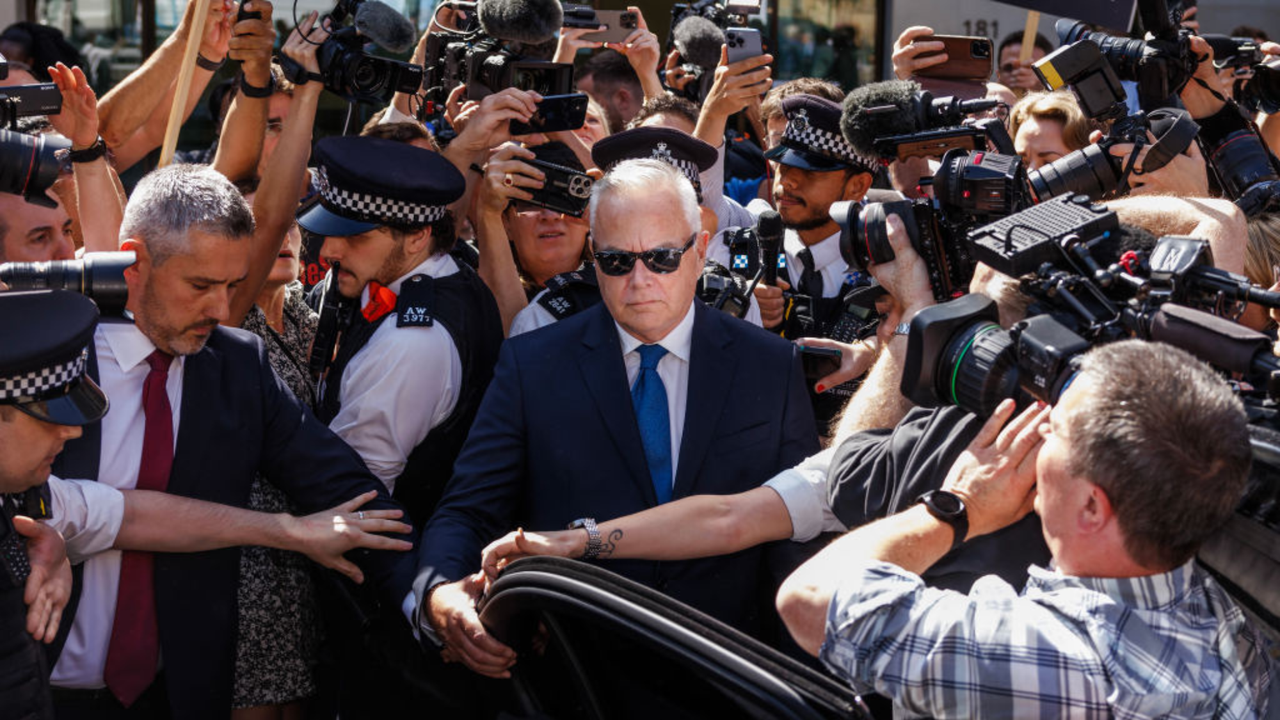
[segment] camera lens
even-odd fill
[[[58,147],[49,141],[49,136],[35,136],[8,130],[0,130],[0,192],[21,195],[29,202],[47,207],[54,207],[55,203],[46,195],[46,191],[57,180],[60,166],[55,153]]]
[[[1268,151],[1257,134],[1247,130],[1239,130],[1228,135],[1225,139],[1209,152],[1209,160],[1220,178],[1224,192],[1229,198],[1236,199],[1245,194],[1255,184],[1279,179],[1270,165]]]
[[[1118,173],[1104,144],[1092,144],[1073,152],[1028,174],[1028,178],[1036,198],[1042,202],[1054,196],[1079,194],[1086,195],[1092,200],[1100,199],[1115,190],[1118,184]]]
[[[975,58],[984,59],[990,58],[990,46],[987,42],[975,40],[971,44],[971,56]]]
[[[136,262],[136,254],[132,252],[110,252],[106,253],[92,253],[79,260],[24,263],[0,263],[0,281],[6,283],[12,291],[66,290],[83,294],[95,302],[103,314],[119,315],[127,304],[128,290],[123,276],[124,270]]]
[[[865,272],[870,265],[892,261],[895,256],[887,235],[887,219],[890,214],[898,215],[915,243],[914,218],[911,201],[898,201],[886,203],[867,203],[849,226],[837,219],[842,228],[841,249],[846,261],[857,269]],[[845,211],[850,214],[855,206]],[[833,218],[835,209],[833,205]]]
[[[1018,389],[1018,373],[1012,336],[994,323],[981,321],[964,328],[951,339],[941,356],[935,381],[937,396],[968,411],[984,417],[990,416],[1002,400],[1014,396]]]

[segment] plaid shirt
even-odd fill
[[[852,569],[829,604],[825,641],[818,655],[827,666],[861,692],[875,691],[892,699],[898,715],[977,718],[1082,717],[1101,718],[1174,717],[1257,718],[1266,714],[1270,659],[1258,634],[1223,590],[1192,562],[1167,573],[1139,578],[1072,578],[1034,566],[1022,596],[995,575],[981,578],[967,595],[926,587],[918,577],[888,563],[874,562]]]

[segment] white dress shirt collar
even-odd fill
[[[690,359],[694,316],[694,305],[690,302],[690,306],[682,321],[657,343],[666,349],[668,353],[687,363]],[[624,356],[634,351],[641,345],[646,344],[641,340],[633,336],[615,321],[615,326],[618,332]]]
[[[153,342],[132,323],[103,323],[99,327],[119,366],[124,373],[129,373],[133,368],[142,363],[157,349]],[[184,356],[178,355],[180,366]]]

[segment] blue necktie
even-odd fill
[[[642,345],[636,349],[640,356],[641,366],[635,382],[631,389],[631,395],[648,467],[659,505],[672,499],[672,464],[670,430],[667,397],[665,387],[656,369],[659,361],[666,353],[666,349],[659,345]]]

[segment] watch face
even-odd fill
[[[946,514],[954,514],[958,513],[963,509],[963,505],[959,497],[951,493],[943,491],[939,491],[931,494],[930,499],[931,503],[940,511]]]

